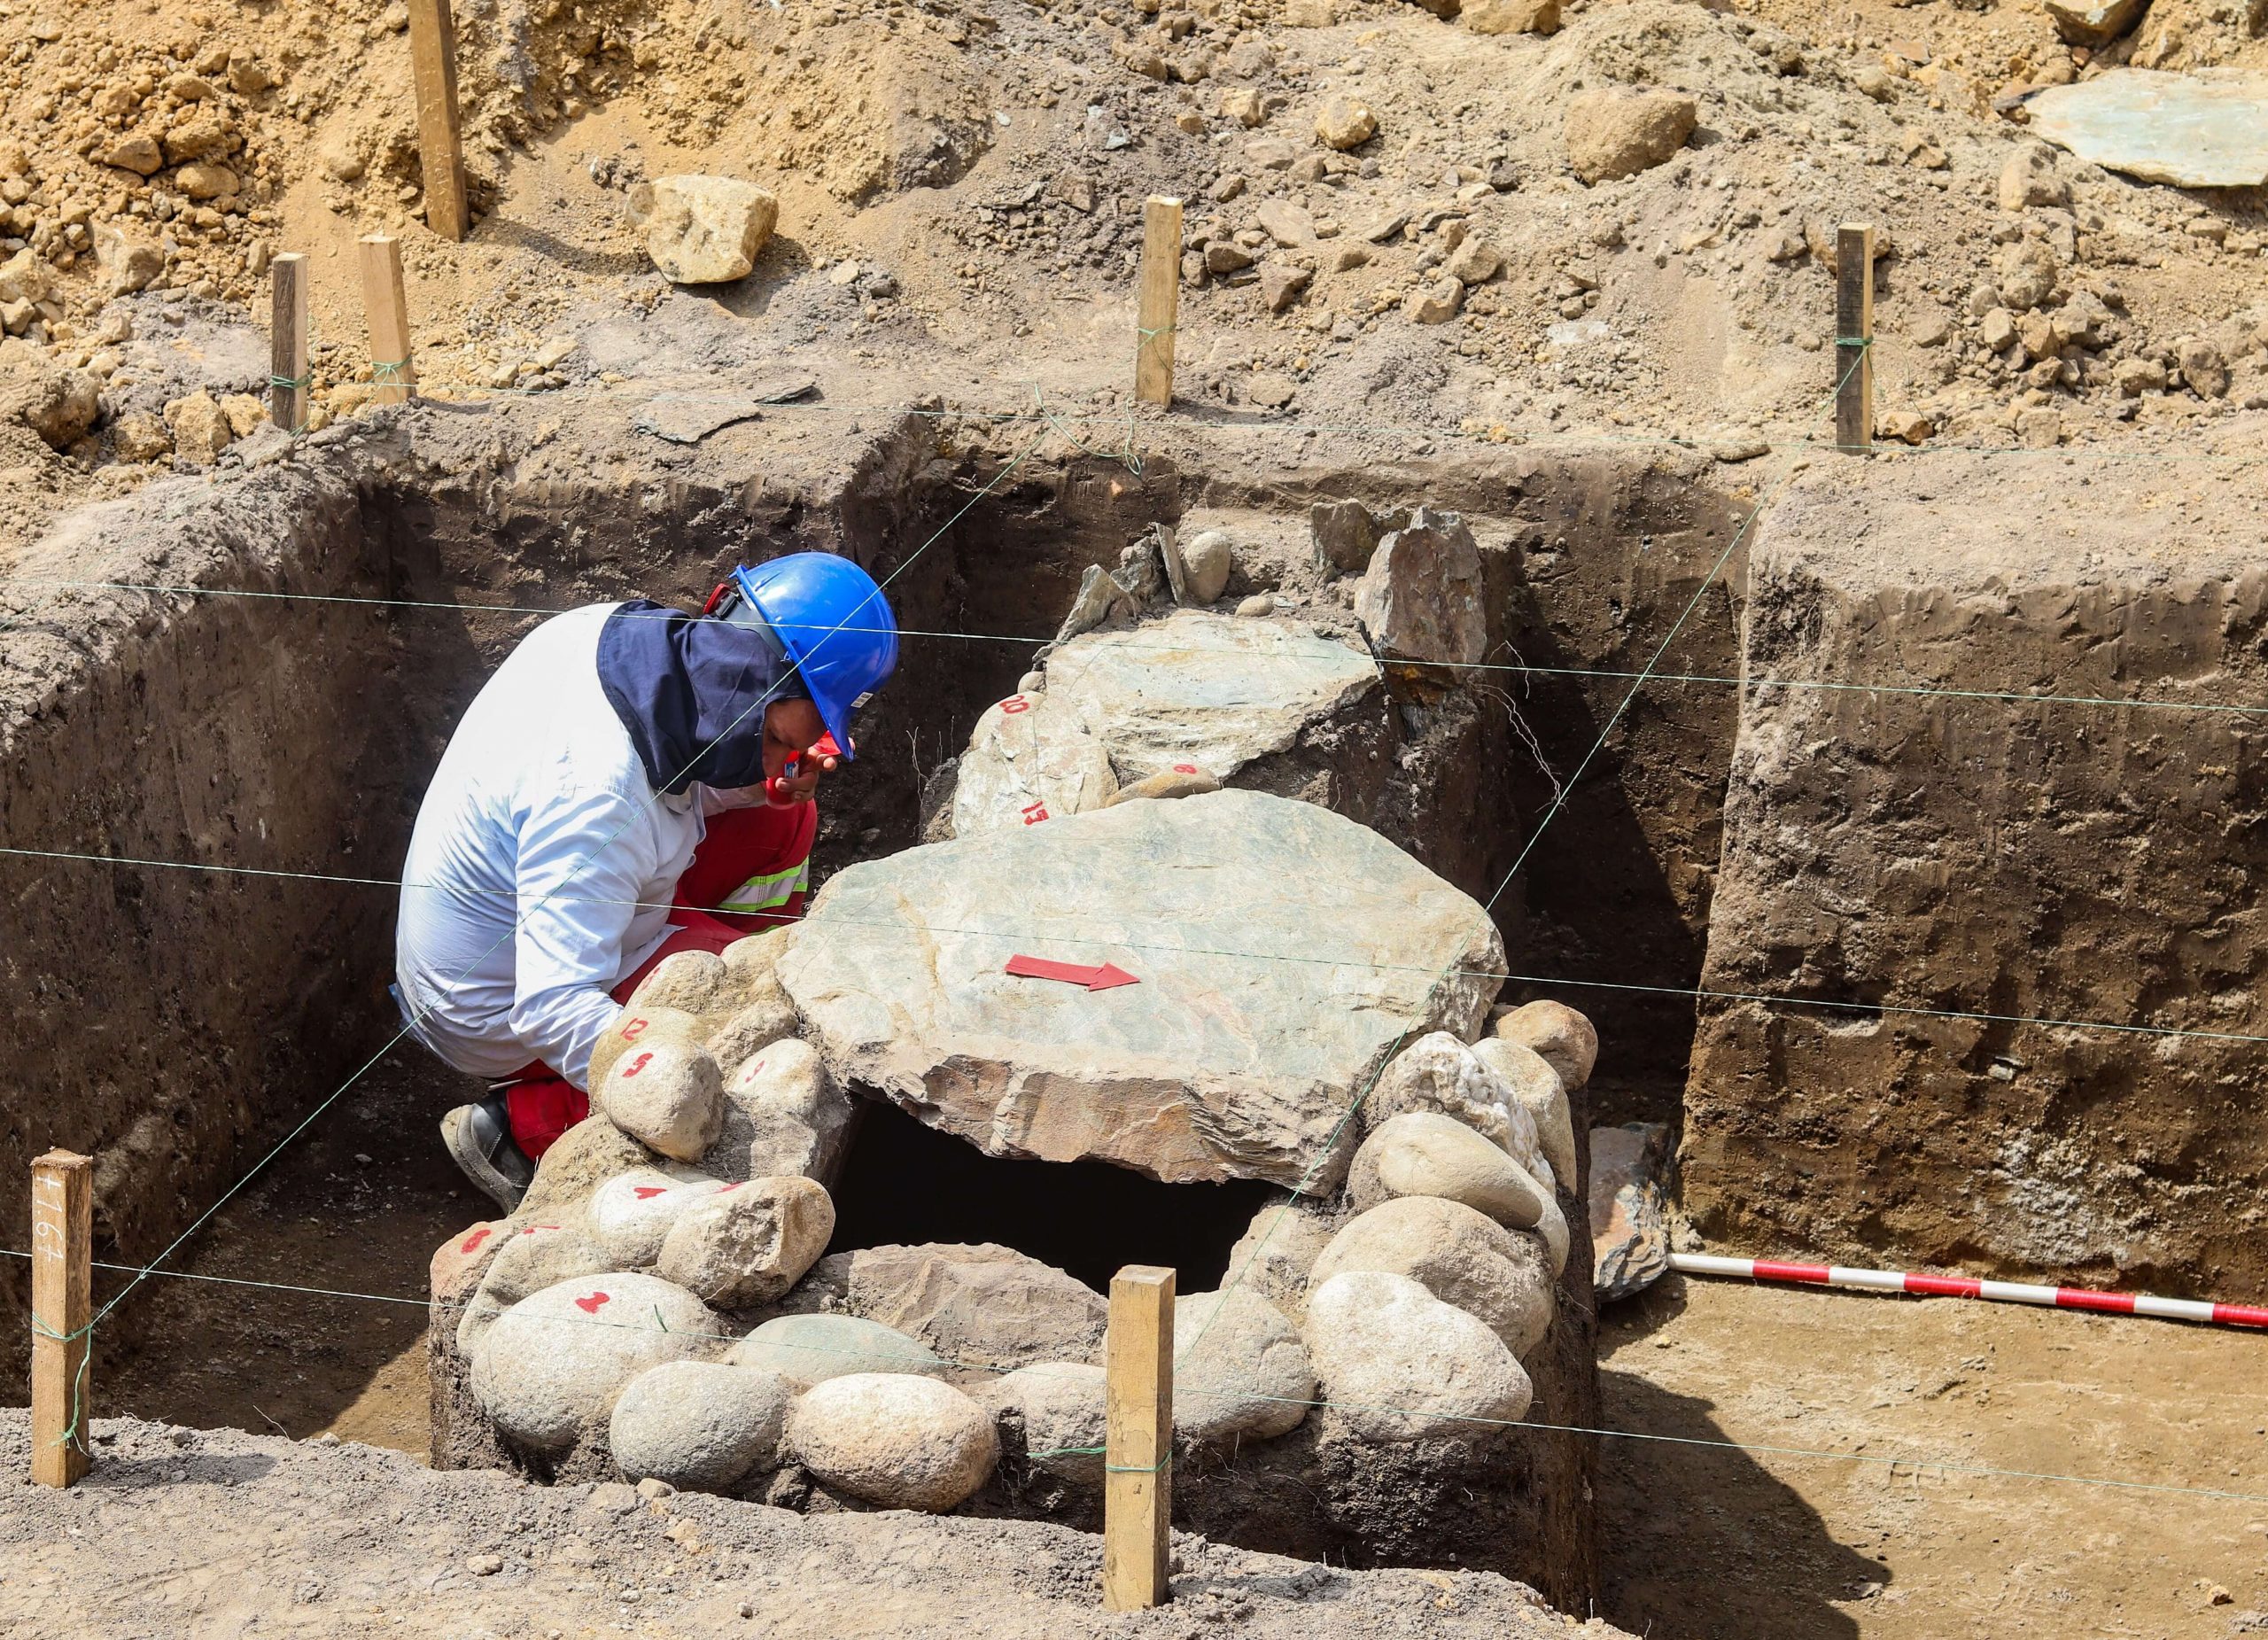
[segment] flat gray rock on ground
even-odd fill
[[[2209,70],[2193,74],[2116,67],[2088,82],[2048,89],[2027,101],[2030,129],[2085,159],[2137,178],[2183,187],[2251,187],[2268,183],[2268,76]]]
[[[1332,1185],[1358,1136],[1343,1116],[1395,1044],[1435,1028],[1475,1034],[1503,968],[1502,941],[1480,905],[1365,828],[1313,804],[1230,789],[1172,802],[1138,802],[1025,828],[990,831],[846,867],[817,897],[781,963],[781,977],[838,1081],[882,1092],[928,1124],[961,1136],[992,1154],[1110,1161],[1169,1182],[1244,1178]],[[1004,972],[1014,955],[1122,968],[1140,982],[1102,989]]]
[[[96,1419],[96,1470],[67,1491],[29,1486],[27,1415],[9,1409],[0,1422],[0,1630],[41,1635],[296,1634],[329,1636],[612,1634],[626,1622],[649,1640],[834,1640],[837,1636],[987,1636],[989,1640],[1108,1640],[1177,1635],[1193,1628],[1258,1640],[1536,1640],[1567,1631],[1527,1588],[1490,1573],[1397,1570],[1357,1572],[1224,1547],[1177,1532],[1171,1605],[1156,1613],[1109,1614],[1099,1608],[1100,1537],[1040,1522],[860,1513],[813,1514],[684,1492],[615,1513],[594,1507],[589,1486],[540,1487],[490,1471],[435,1472],[400,1454],[353,1444],[327,1446],[231,1431],[193,1432],[128,1419]],[[478,1555],[502,1562],[491,1575],[471,1570]]]

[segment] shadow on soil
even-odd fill
[[[423,1456],[425,1449],[424,1273],[432,1248],[454,1230],[494,1210],[454,1172],[436,1134],[440,1114],[475,1086],[407,1044],[386,1055],[221,1209],[168,1266],[211,1279],[151,1278],[126,1301],[144,1311],[137,1344],[112,1350],[97,1333],[96,1411],[203,1427],[230,1427],[307,1438],[323,1431]],[[129,1278],[97,1271],[98,1303]],[[269,1283],[329,1292],[282,1291]]]
[[[1611,1348],[1629,1351],[1683,1308],[1682,1299],[1659,1288],[1635,1301],[1602,1309],[1602,1426],[1665,1440],[1601,1439],[1599,1542],[1601,1572],[1599,1616],[1648,1640],[1852,1640],[1860,1625],[1844,1607],[1888,1586],[1891,1568],[1835,1540],[1821,1517],[1789,1487],[1738,1449],[1682,1443],[1728,1442],[1707,1399],[1674,1394],[1612,1364]]]

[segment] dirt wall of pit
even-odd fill
[[[233,1156],[287,1088],[310,1100],[338,1059],[330,1022],[367,1008],[373,967],[362,953],[384,943],[392,896],[346,888],[189,871],[132,870],[13,856],[0,860],[0,953],[11,994],[11,1052],[0,1076],[0,1213],[12,1227],[26,1224],[27,1162],[52,1146],[95,1155],[98,1255],[152,1253],[221,1189]],[[259,865],[315,862],[338,874],[384,869],[391,838],[340,773],[366,764],[382,734],[351,680],[384,669],[384,624],[356,605],[168,597],[87,588],[19,587],[0,682],[0,825],[10,848]],[[346,486],[295,477],[220,513],[195,485],[165,485],[132,502],[82,514],[19,574],[136,582],[186,579],[338,595],[369,584],[356,498]],[[19,1260],[0,1271],[9,1307],[20,1312],[27,1278]],[[20,1326],[9,1326],[7,1356],[20,1361]]]
[[[1867,469],[1854,462],[1804,481],[1765,518],[1752,556],[1742,713],[1705,983],[1712,989],[1888,1007],[1889,1012],[1705,1000],[1689,1094],[1682,1162],[1686,1204],[1705,1237],[1732,1251],[1809,1252],[1845,1263],[1952,1265],[2062,1280],[2244,1295],[2268,1282],[2268,1247],[2259,1235],[2268,1116],[2260,1092],[2268,953],[2257,887],[2268,865],[2268,784],[2259,703],[2268,696],[2268,571],[2261,565],[2263,476],[2236,466],[2045,455],[2026,466],[1950,455]],[[1767,686],[1771,678],[2053,695],[2063,703]],[[2129,696],[2223,711],[2089,705],[2070,698]]]

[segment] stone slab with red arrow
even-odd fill
[[[1084,985],[1090,991],[1139,983],[1139,978],[1107,961],[1099,965],[1084,965],[1054,960],[1019,954],[1010,957],[1003,971],[1013,976],[1054,980]]]

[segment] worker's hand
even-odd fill
[[[788,806],[812,800],[821,775],[837,767],[837,757],[821,752],[815,747],[804,750],[778,774],[768,779],[765,784],[766,798],[778,806]]]

